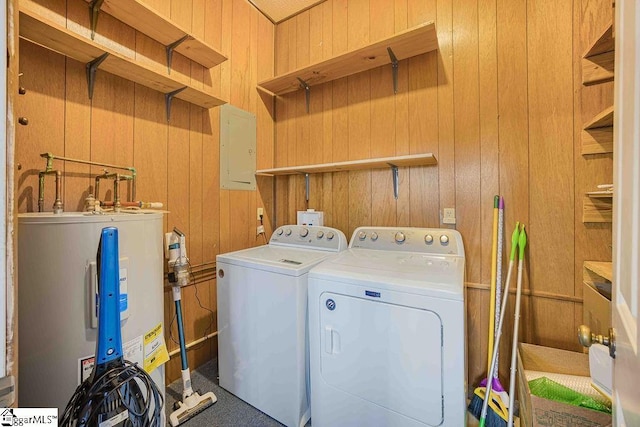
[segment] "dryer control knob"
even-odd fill
[[[324,232],[322,231],[318,231],[316,236],[318,239],[322,239],[324,236]]]
[[[441,235],[440,237],[440,241],[442,245],[445,245],[449,243],[449,237],[446,235]]]
[[[378,234],[375,232],[373,232],[370,237],[372,241],[376,241],[378,238]]]
[[[425,241],[425,243],[429,244],[433,243],[433,236],[429,234],[427,234],[424,239]]]
[[[300,237],[305,237],[309,234],[309,230],[306,228],[301,228],[299,232]]]
[[[362,231],[361,230],[358,234],[359,241],[360,240],[362,241],[365,240],[367,235],[366,232]]]
[[[331,231],[330,230],[327,234],[327,240],[332,240],[334,237],[334,233]]]
[[[406,239],[406,237],[403,232],[397,232],[395,235],[395,241],[398,243],[403,243]]]
[[[286,229],[285,234],[286,236],[290,236],[292,234],[292,230],[290,229]]]
[[[279,228],[276,232],[277,235],[282,235],[283,233],[283,229],[281,228]]]

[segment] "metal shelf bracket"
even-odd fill
[[[186,35],[165,47],[166,51],[167,63],[167,69],[169,75],[171,73],[171,69],[173,52],[174,51],[176,47],[189,38],[189,37],[188,33]]]
[[[300,87],[304,89],[305,90],[306,106],[306,112],[309,113],[310,109],[310,87],[305,81],[298,77],[297,79],[298,79],[300,83]]]
[[[393,51],[390,47],[386,47],[391,61],[392,71],[393,84],[394,90],[394,94],[396,94],[398,89],[398,61]]]
[[[97,23],[101,7],[104,0],[93,0],[88,4],[89,8],[91,28],[91,39],[94,40],[96,28],[97,28]]]
[[[170,120],[171,108],[171,104],[174,97],[174,96],[178,94],[187,88],[187,86],[182,87],[171,92],[165,94],[166,113],[167,117],[167,122],[171,121]]]
[[[92,99],[95,81],[96,71],[100,65],[109,55],[109,53],[104,53],[104,54],[86,64],[86,70],[88,86],[88,92],[89,99]]]
[[[389,167],[390,166],[392,171],[393,185],[394,197],[397,201],[398,198],[399,190],[399,174],[398,167],[395,165],[389,163]]]

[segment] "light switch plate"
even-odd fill
[[[443,223],[446,224],[456,224],[455,208],[444,208],[443,213]]]

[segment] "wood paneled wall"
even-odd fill
[[[17,99],[16,114],[29,117],[29,125],[16,130],[16,196],[19,212],[37,211],[38,183],[37,173],[46,165],[38,154],[46,152],[68,157],[136,167],[138,172],[137,199],[163,202],[167,210],[165,229],[179,228],[186,233],[190,261],[196,273],[197,284],[183,289],[183,307],[187,343],[216,330],[216,286],[212,276],[216,254],[263,243],[255,237],[256,207],[264,207],[267,213],[273,211],[273,184],[261,181],[259,191],[228,191],[219,189],[219,109],[206,110],[179,100],[173,100],[171,121],[167,124],[163,94],[98,70],[93,99],[88,99],[85,65],[25,41],[20,41],[21,84],[28,92]],[[172,72],[190,76],[192,84],[204,87],[233,105],[257,114],[258,168],[273,167],[273,102],[260,100],[255,87],[257,82],[273,75],[274,26],[246,0],[147,0],[148,4],[224,53],[230,60],[209,70],[175,53]],[[100,14],[98,34],[115,49],[133,55],[141,62],[165,64],[164,46],[105,14]],[[56,167],[64,168],[64,199],[66,211],[82,210],[85,196],[93,191],[93,177],[101,168],[81,165],[56,163]],[[50,17],[68,28],[86,35],[89,27],[86,2],[79,0],[39,0],[50,12]],[[189,352],[190,366],[194,368],[218,354],[214,338]],[[175,312],[169,288],[165,292],[165,325],[168,330]],[[167,366],[167,381],[180,378],[179,357],[174,357]],[[50,211],[53,201],[53,182],[47,181],[46,209]],[[272,215],[266,215],[265,226],[270,235]],[[203,306],[212,309],[213,315],[200,307],[196,293]],[[166,335],[170,350],[177,347]],[[173,337],[178,337],[173,323]]]
[[[612,17],[610,0],[578,0],[558,2],[554,0],[395,0],[330,0],[277,25],[275,36],[275,65],[276,75],[344,52],[429,20],[436,22],[440,50],[399,62],[398,94],[393,93],[390,67],[382,67],[311,88],[310,114],[306,113],[303,91],[275,98],[275,167],[429,152],[435,153],[439,165],[400,170],[400,194],[397,201],[393,197],[390,170],[348,172],[311,176],[310,202],[304,201],[304,179],[296,176],[276,178],[276,224],[294,223],[296,211],[308,208],[325,211],[325,224],[341,229],[349,236],[358,225],[446,227],[440,220],[443,207],[456,207],[458,229],[463,235],[466,253],[468,355],[469,381],[472,388],[486,373],[486,367],[493,196],[500,193],[506,199],[506,241],[517,220],[526,224],[529,242],[526,256],[521,324],[522,341],[579,351],[575,330],[582,319],[582,264],[584,260],[611,260],[611,225],[584,225],[581,220],[583,193],[612,180],[612,155],[583,156],[579,153],[581,124],[612,100],[612,83],[582,88],[580,56]],[[513,316],[506,317],[500,372],[507,379]]]

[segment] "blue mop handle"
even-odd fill
[[[177,317],[177,323],[179,339],[181,360],[181,368],[184,372],[184,370],[188,369],[188,359],[187,357],[185,340],[183,324],[181,305],[181,300],[179,299],[175,301],[175,305]]]
[[[119,266],[118,241],[118,229],[114,227],[107,227],[102,229],[98,252],[98,290],[99,294],[98,335],[96,354],[96,365],[102,365],[122,357],[122,343],[120,323]]]

